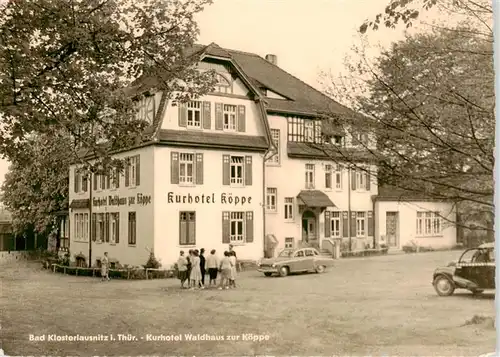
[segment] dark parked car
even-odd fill
[[[475,294],[480,293],[487,289],[495,289],[495,264],[494,243],[486,243],[478,247],[465,250],[460,257],[458,261],[449,263],[448,266],[438,268],[434,271],[433,278],[433,285],[438,295],[443,296],[451,296],[456,289],[465,289],[470,291]]]
[[[320,255],[316,249],[312,248],[302,248],[298,249],[286,249],[280,252],[276,258],[262,259],[258,264],[258,271],[269,277],[274,274],[278,274],[283,277],[291,273],[312,272],[323,273],[326,268],[333,265],[333,260],[332,258]]]

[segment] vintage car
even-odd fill
[[[433,274],[433,285],[438,295],[443,296],[451,296],[456,289],[464,289],[469,290],[474,294],[478,294],[487,289],[495,289],[495,266],[494,243],[485,243],[478,247],[465,250],[460,257],[458,261],[449,263],[447,267],[441,267],[436,269]]]
[[[278,274],[283,277],[287,276],[291,273],[314,272],[319,273],[323,273],[326,268],[333,265],[333,259],[319,254],[317,250],[313,248],[301,248],[299,249],[286,249],[280,252],[277,257],[273,258],[263,259],[258,263],[258,271],[264,273],[265,276],[271,276],[274,274]]]

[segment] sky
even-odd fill
[[[344,72],[343,63],[345,56],[349,54],[353,44],[359,41],[358,29],[365,19],[372,18],[378,13],[383,11],[389,0],[314,0],[310,1],[298,0],[214,0],[213,4],[209,6],[197,17],[200,33],[198,44],[208,44],[214,42],[222,47],[256,53],[262,56],[273,54],[277,56],[279,66],[290,73],[320,90],[319,72],[323,70],[330,71],[334,74]],[[384,29],[369,33],[370,43],[380,43],[383,47],[403,38],[403,29]],[[8,163],[0,158],[0,185],[8,168]]]

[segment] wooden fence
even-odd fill
[[[109,269],[109,276],[126,279],[145,279],[168,278],[172,278],[176,276],[176,272],[171,269],[138,268],[122,268],[120,269]],[[93,268],[70,266],[66,266],[58,264],[50,264],[50,270],[55,273],[58,272],[71,275],[80,276],[85,276],[100,277],[101,269],[97,267]]]

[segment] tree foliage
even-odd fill
[[[73,138],[76,146],[93,151],[104,158],[108,150],[131,144],[146,124],[136,119],[136,112],[132,99],[123,89],[130,87],[140,76],[154,78],[154,88],[168,94],[193,95],[205,92],[213,83],[210,74],[197,71],[182,52],[195,41],[198,31],[193,15],[201,10],[211,0],[16,0],[0,5],[0,140],[0,153],[12,160],[31,134],[44,134],[63,131]],[[104,137],[108,144],[105,151],[98,143]]]
[[[113,150],[131,145],[143,133],[147,123],[136,119],[137,108],[135,101],[146,95],[145,90],[164,92],[169,98],[186,99],[206,93],[215,84],[212,72],[201,72],[194,66],[196,59],[185,56],[185,50],[192,45],[198,34],[198,28],[193,16],[212,0],[11,0],[0,3],[0,156],[8,159],[12,165],[2,188],[5,205],[12,211],[16,227],[21,230],[32,222],[40,232],[50,228],[56,211],[67,208],[69,166],[71,162],[78,162],[88,171],[97,172],[109,166],[123,167],[122,161],[110,159]],[[98,160],[87,161],[81,156],[82,151],[93,154]]]
[[[26,142],[23,152],[18,155],[18,159],[12,163],[1,187],[3,202],[13,214],[13,224],[15,231],[22,232],[32,227],[39,232],[51,231],[58,211],[66,210],[68,203],[68,172],[71,156],[67,154],[70,149],[70,141],[67,136],[59,135],[41,135]]]
[[[435,28],[431,31],[410,36],[381,53],[375,61],[370,61],[361,48],[357,50],[358,60],[349,64],[350,74],[345,78],[333,78],[328,89],[329,94],[338,98],[343,95],[343,102],[349,102],[356,111],[364,114],[362,118],[349,119],[344,122],[350,131],[363,130],[374,132],[378,141],[376,149],[365,146],[361,149],[378,162],[380,167],[379,184],[389,184],[424,196],[463,203],[460,209],[468,215],[463,222],[471,222],[487,212],[492,220],[493,197],[494,137],[495,128],[494,107],[495,103],[494,88],[493,54],[490,41],[481,36],[473,34],[474,28],[463,24],[453,28]]]

